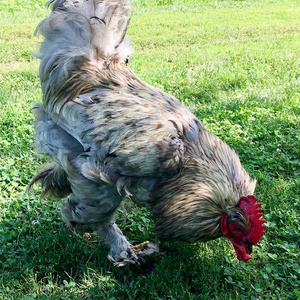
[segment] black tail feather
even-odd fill
[[[53,198],[63,198],[67,196],[72,192],[71,188],[66,172],[58,165],[54,163],[40,170],[34,177],[31,181],[28,186],[27,191],[29,193],[35,183],[41,182],[42,188],[42,197]]]

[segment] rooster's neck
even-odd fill
[[[198,240],[210,240],[222,236],[220,225],[221,218],[224,213],[228,214],[238,207],[238,201],[241,196],[252,194],[255,187],[255,180],[251,180],[248,174],[242,167],[238,157],[232,149],[213,134],[203,129],[201,132],[199,142],[191,147],[187,145],[185,161],[181,172],[165,182],[161,183],[153,198],[156,200],[152,203],[151,208],[156,220],[156,228],[158,235],[162,238],[169,240],[180,240],[190,242],[194,242]]]

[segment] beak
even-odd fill
[[[247,239],[245,245],[249,252],[250,255],[252,252],[252,245]]]

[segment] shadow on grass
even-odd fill
[[[140,266],[127,266],[123,268],[114,267],[107,259],[108,249],[97,237],[93,237],[89,240],[67,228],[63,226],[59,211],[59,206],[58,202],[40,201],[36,198],[20,192],[18,199],[12,200],[9,206],[9,211],[1,222],[1,267],[2,285],[13,284],[22,286],[22,290],[31,290],[36,286],[40,287],[50,283],[57,288],[66,289],[67,285],[72,283],[79,288],[84,286],[91,294],[106,291],[108,295],[112,291],[119,296],[123,296],[129,292],[133,295],[139,293],[149,296],[151,291],[155,290],[158,295],[165,295],[180,292],[180,286],[184,283],[184,291],[188,289],[197,293],[197,288],[193,287],[195,281],[204,281],[208,271],[213,278],[218,278],[224,281],[223,272],[220,268],[216,258],[204,259],[199,253],[199,245],[190,245],[182,243],[161,243],[161,250],[165,255],[147,257],[145,264]],[[105,285],[98,285],[105,280]]]

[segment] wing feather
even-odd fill
[[[122,176],[143,177],[156,177],[165,178],[177,173],[183,165],[185,148],[184,139],[196,140],[199,133],[199,123],[193,114],[176,99],[158,89],[152,87],[138,80],[134,80],[132,71],[127,73],[124,78],[116,78],[108,80],[108,86],[102,86],[84,94],[67,103],[60,112],[51,113],[57,124],[80,142],[86,151],[90,151],[91,156],[100,162],[106,165]]]

